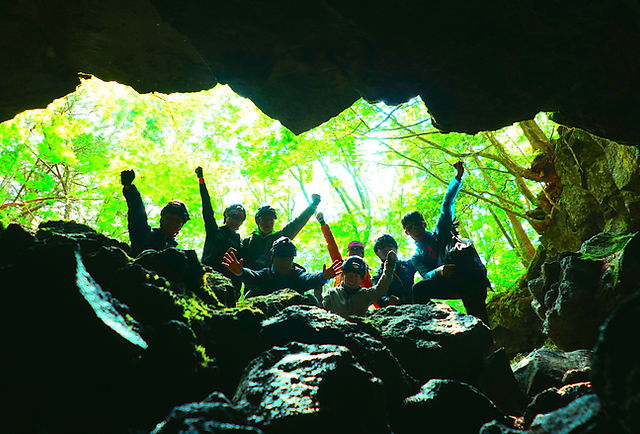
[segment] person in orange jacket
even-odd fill
[[[337,245],[336,241],[328,224],[326,223],[322,212],[319,212],[315,215],[317,220],[321,226],[321,230],[326,241],[331,260],[333,262],[338,261],[342,262],[343,258]],[[353,256],[364,257],[364,245],[359,241],[351,241],[347,247],[347,257]],[[371,275],[367,266],[364,277],[360,286],[363,288],[368,288],[372,287]],[[334,287],[340,286],[343,280],[343,275],[339,274],[334,279]]]

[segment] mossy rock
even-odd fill
[[[542,333],[542,323],[533,310],[531,304],[533,297],[526,288],[519,287],[507,292],[494,293],[487,304],[494,340],[496,347],[504,347],[509,359],[513,358],[516,354],[530,351],[541,346],[545,342],[545,337]]]

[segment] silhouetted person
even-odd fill
[[[393,277],[386,294],[381,297],[377,304],[380,307],[384,307],[390,304],[394,305],[412,303],[412,289],[416,270],[411,261],[405,260],[396,260],[392,272]],[[395,239],[389,234],[383,234],[374,240],[374,251],[381,262],[376,274],[371,278],[374,285],[379,282],[384,272],[383,270],[384,264],[389,252],[392,251],[397,254],[398,245]]]
[[[138,190],[134,184],[135,174],[133,170],[125,170],[120,173],[123,194],[126,200],[128,208],[128,228],[131,246],[131,254],[133,258],[148,249],[159,250],[177,246],[176,236],[189,218],[188,210],[184,203],[178,200],[173,200],[163,207],[161,211],[161,216],[158,228],[151,228],[148,223],[145,206]]]
[[[453,164],[457,174],[450,183],[444,198],[436,225],[433,232],[426,230],[426,221],[419,211],[411,211],[403,216],[402,223],[405,232],[415,241],[416,251],[411,260],[414,265],[424,280],[416,283],[413,288],[414,303],[424,303],[432,298],[443,299],[461,299],[468,313],[481,319],[488,325],[488,317],[485,304],[488,282],[486,278],[469,279],[464,274],[469,274],[469,270],[456,270],[456,266],[451,263],[445,263],[445,249],[452,241],[452,234],[455,230],[453,222],[455,217],[454,210],[455,200],[462,186],[462,177],[464,173],[464,166],[462,160]]]
[[[362,283],[368,266],[360,256],[350,256],[344,261],[342,269],[343,279],[339,286],[331,288],[324,294],[322,303],[323,307],[332,312],[343,316],[356,315],[364,315],[367,311],[370,305],[378,301],[387,291],[392,280],[397,257],[393,250],[389,250],[384,265],[384,269],[376,285],[369,288],[362,287]]]
[[[243,259],[238,259],[233,251],[226,252],[222,264],[238,277],[247,285],[253,288],[245,294],[245,298],[270,294],[280,289],[289,288],[297,291],[302,294],[307,290],[323,286],[329,280],[339,273],[341,268],[341,262],[335,261],[328,269],[323,264],[323,272],[309,273],[292,262],[297,253],[297,249],[291,240],[286,237],[281,237],[273,243],[270,252],[271,265],[260,270],[252,270],[243,267]]]
[[[241,254],[244,259],[245,267],[250,269],[259,270],[270,266],[270,251],[274,241],[282,237],[286,237],[293,239],[305,225],[316,209],[321,200],[320,195],[314,194],[312,197],[312,203],[295,219],[289,223],[279,231],[274,231],[275,220],[277,219],[277,211],[269,205],[265,205],[259,208],[255,216],[255,220],[257,227],[250,236],[243,239],[242,244]]]
[[[318,212],[316,216],[317,221],[320,223],[322,232],[327,244],[327,246],[332,262],[337,260],[342,262],[343,258],[341,254],[329,225],[325,222],[323,214],[324,213]],[[350,241],[347,247],[347,256],[358,256],[362,258],[364,257],[364,245],[359,241]],[[372,286],[371,277],[368,266],[367,265],[361,285],[364,288],[369,288]],[[337,275],[334,280],[334,286],[340,286],[343,279],[343,275]]]
[[[227,207],[223,213],[223,226],[218,226],[214,214],[209,193],[204,179],[202,167],[197,167],[195,171],[199,182],[199,187],[202,203],[202,213],[205,227],[206,235],[202,256],[202,263],[210,266],[215,270],[231,279],[235,291],[233,303],[239,298],[242,282],[222,264],[222,259],[226,251],[230,249],[241,250],[241,242],[238,230],[246,218],[246,212],[244,208],[241,204],[234,204]]]

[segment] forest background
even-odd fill
[[[366,246],[366,260],[375,271],[379,263],[371,244],[377,235],[390,232],[399,243],[399,257],[408,259],[414,246],[402,230],[400,219],[405,212],[416,209],[424,213],[429,230],[435,225],[445,189],[455,173],[452,164],[462,158],[467,168],[455,209],[461,233],[474,241],[487,266],[495,292],[513,289],[534,255],[538,237],[553,211],[553,200],[545,196],[543,178],[535,169],[535,160],[552,152],[556,126],[544,115],[500,130],[469,135],[456,133],[443,134],[435,129],[421,99],[393,107],[361,100],[321,126],[297,136],[222,84],[209,91],[185,94],[138,94],[127,86],[86,77],[75,92],[50,104],[46,109],[27,111],[0,125],[0,219],[34,229],[41,222],[53,219],[77,220],[109,236],[127,242],[126,207],[119,182],[119,171],[131,168],[137,173],[135,182],[144,197],[151,226],[157,225],[160,208],[171,199],[184,200],[192,216],[179,235],[180,247],[201,252],[205,236],[195,167],[202,166],[219,223],[223,208],[232,203],[243,203],[249,216],[239,231],[244,238],[255,228],[253,216],[259,205],[270,204],[279,210],[277,230],[305,209],[312,193],[322,194],[321,210],[343,251],[350,240],[361,240]],[[313,218],[294,240],[300,251],[296,261],[312,272],[331,262],[318,224]]]

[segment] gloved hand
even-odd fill
[[[453,166],[456,170],[456,178],[459,180],[461,180],[464,172],[464,164],[462,160],[460,160],[453,164]]]
[[[320,225],[324,225],[326,224],[324,218],[323,214],[322,212],[318,212],[316,215],[316,218]]]
[[[134,180],[135,178],[135,174],[134,170],[123,170],[125,171],[121,171],[120,177],[121,181],[122,186],[130,186]]]
[[[387,254],[385,262],[384,270],[385,274],[391,275],[394,272],[395,266],[397,262],[397,255],[394,250],[390,250]]]
[[[311,198],[312,200],[313,205],[317,206],[321,201],[321,196],[318,194],[312,194]]]
[[[202,167],[198,166],[195,170],[195,172],[198,178],[203,178],[203,171]]]

